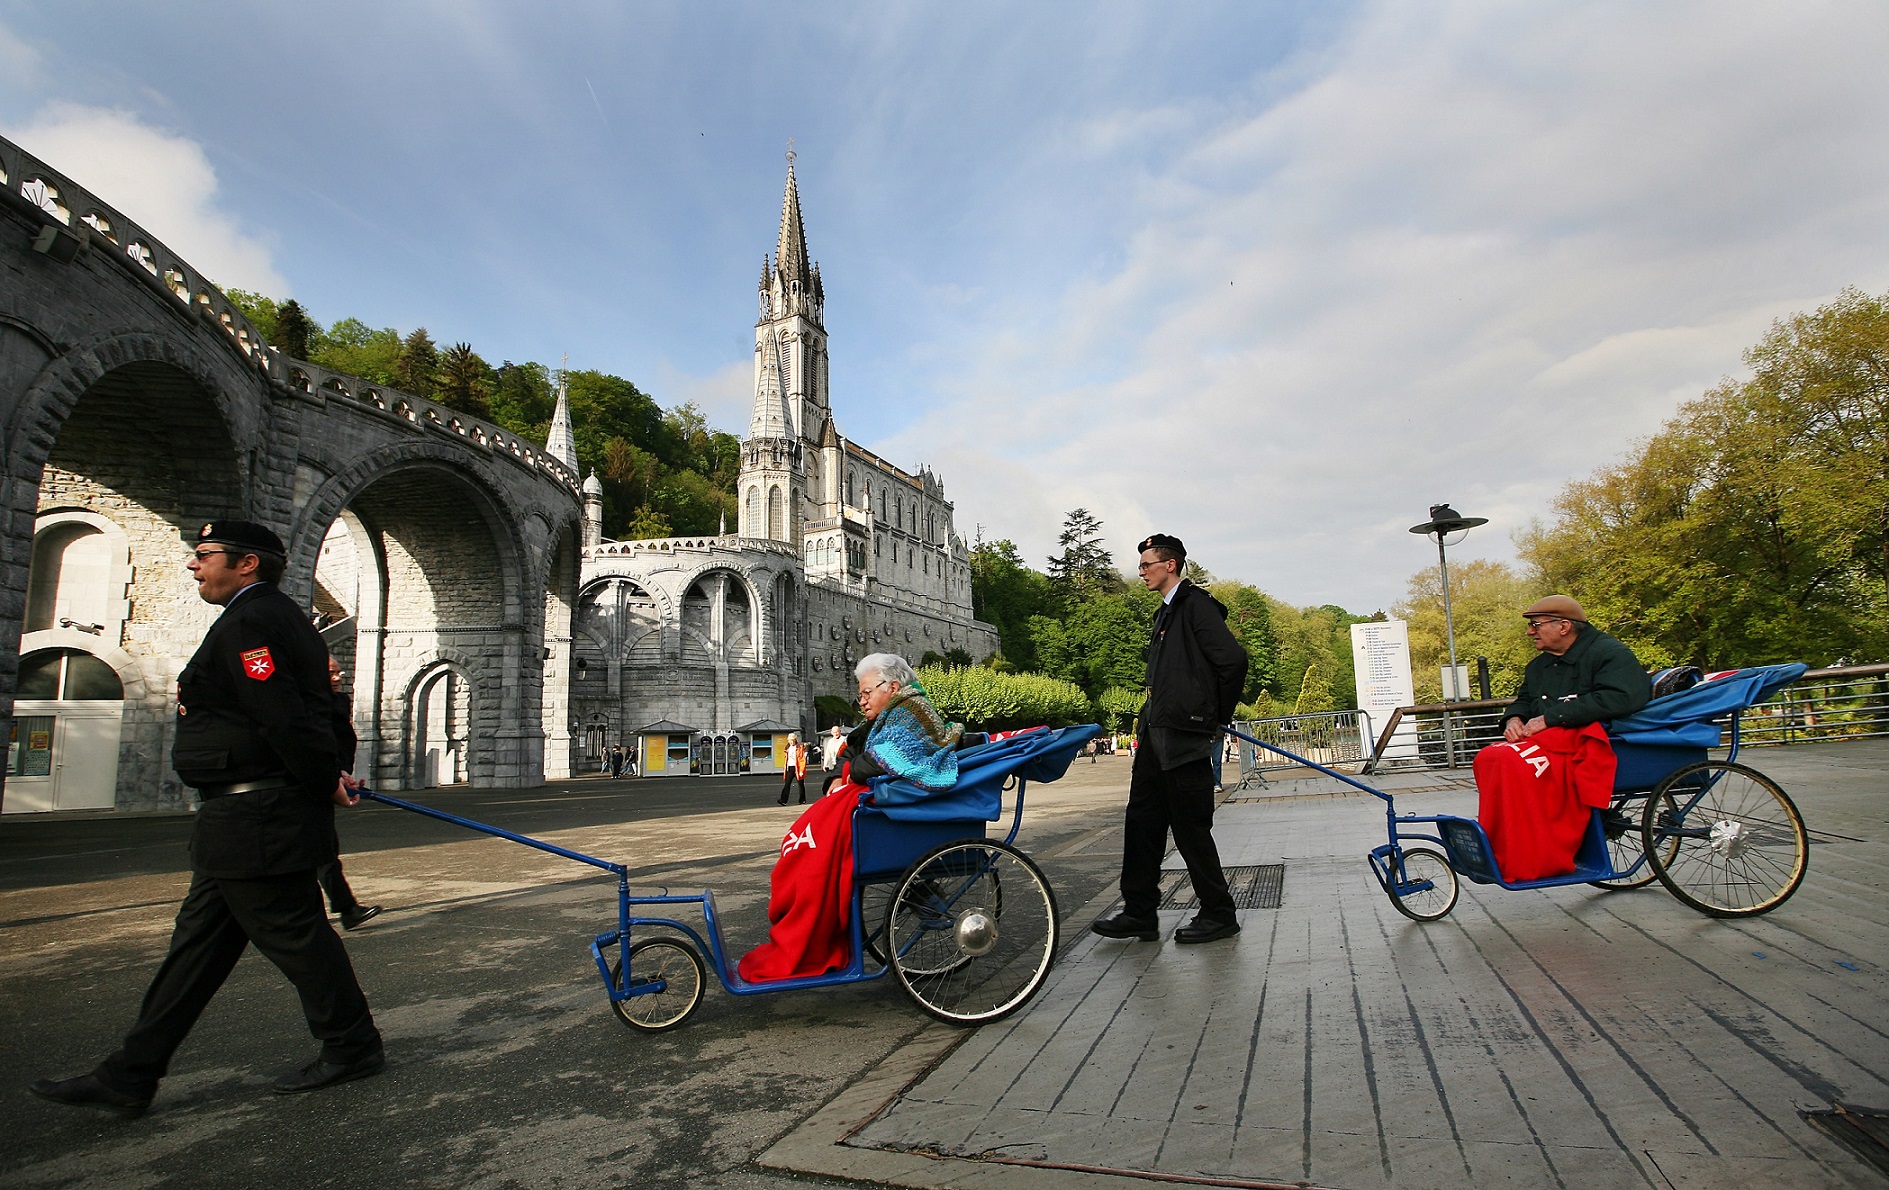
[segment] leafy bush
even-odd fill
[[[1091,709],[1087,696],[1075,684],[1037,674],[1008,674],[981,667],[927,667],[918,669],[919,681],[942,716],[978,730],[999,730],[1043,724],[1058,726],[1089,721]]]

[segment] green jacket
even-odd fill
[[[1504,721],[1513,716],[1525,720],[1540,716],[1551,726],[1578,727],[1626,716],[1642,708],[1651,698],[1651,684],[1648,675],[1630,649],[1614,637],[1585,625],[1568,651],[1559,657],[1543,651],[1527,664],[1518,694],[1504,713]]]

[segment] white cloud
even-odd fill
[[[39,85],[41,71],[41,61],[37,50],[0,24],[0,78],[4,78],[9,86],[20,88]]]
[[[185,137],[146,125],[129,112],[55,101],[43,107],[27,124],[6,129],[6,136],[133,221],[223,288],[243,288],[283,298],[291,293],[287,280],[275,268],[270,247],[217,205],[217,176],[201,146]]]
[[[877,448],[934,463],[950,483],[964,529],[981,520],[1040,558],[1067,510],[1082,504],[1106,520],[1118,558],[1154,528],[1180,534],[1216,573],[1245,578],[1295,602],[1385,607],[1432,557],[1403,531],[1438,500],[1493,521],[1461,546],[1464,556],[1509,557],[1508,534],[1549,513],[1558,488],[1618,455],[1726,373],[1776,316],[1820,303],[1844,286],[1889,287],[1889,162],[1880,145],[1889,99],[1876,77],[1889,52],[1889,18],[1862,5],[1498,6],[1469,4],[1375,7],[1313,64],[1291,63],[1299,88],[1193,134],[1159,165],[1121,166],[1136,230],[1117,269],[1070,287],[1055,311],[1012,312],[956,353],[966,370],[941,407]],[[1101,154],[1140,139],[1143,126],[1179,137],[1186,123],[1164,108],[1102,115],[1082,136]]]

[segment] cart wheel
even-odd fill
[[[1430,847],[1401,848],[1403,879],[1398,879],[1396,855],[1389,856],[1391,883],[1380,881],[1392,903],[1401,913],[1415,920],[1428,921],[1441,919],[1452,910],[1458,898],[1460,889],[1456,874],[1443,855]]]
[[[860,889],[859,911],[865,948],[868,955],[883,968],[890,965],[884,932],[886,915],[897,887],[897,881],[869,883]]]
[[[1610,812],[1618,817],[1605,823],[1609,855],[1615,872],[1627,872],[1645,855],[1643,832],[1622,807],[1614,807]],[[1652,883],[1658,878],[1655,867],[1648,861],[1640,866],[1639,870],[1630,875],[1614,879],[1590,881],[1590,885],[1611,891],[1632,890]],[[1669,862],[1677,848],[1677,839],[1666,839],[1661,844],[1665,859]],[[1666,802],[1667,809],[1677,809],[1668,796]]]
[[[706,971],[702,960],[693,946],[669,937],[654,937],[633,944],[626,955],[630,965],[630,985],[632,989],[660,980],[666,985],[663,989],[611,1001],[612,1009],[624,1024],[641,1031],[658,1032],[680,1026],[702,1002],[706,985]],[[619,959],[611,968],[612,985],[617,984],[623,960]]]
[[[1742,764],[1710,760],[1682,768],[1667,776],[1653,792],[1643,822],[1643,841],[1658,878],[1681,901],[1711,916],[1752,916],[1770,911],[1792,895],[1806,874],[1808,858],[1807,833],[1798,809],[1775,782]]]
[[[907,871],[887,908],[883,938],[900,984],[922,1010],[943,1021],[960,1024],[979,1024],[1000,1019],[1028,1002],[1046,979],[1059,937],[1058,912],[1053,892],[1035,863],[1013,847],[996,841],[968,840],[943,845],[926,854]]]

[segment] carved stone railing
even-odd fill
[[[586,559],[638,556],[655,553],[676,553],[734,549],[775,553],[787,557],[798,558],[799,552],[792,544],[768,539],[745,538],[732,535],[720,536],[719,535],[641,539],[625,541],[605,541],[582,551]]]
[[[207,324],[224,331],[223,339],[242,361],[278,388],[322,399],[342,398],[401,417],[419,428],[430,428],[451,434],[528,469],[547,474],[575,493],[581,477],[537,446],[498,427],[429,400],[291,358],[269,344],[248,319],[212,282],[141,227],[14,143],[0,137],[0,193],[9,203],[28,205],[75,237],[80,251],[100,245],[132,275]]]

